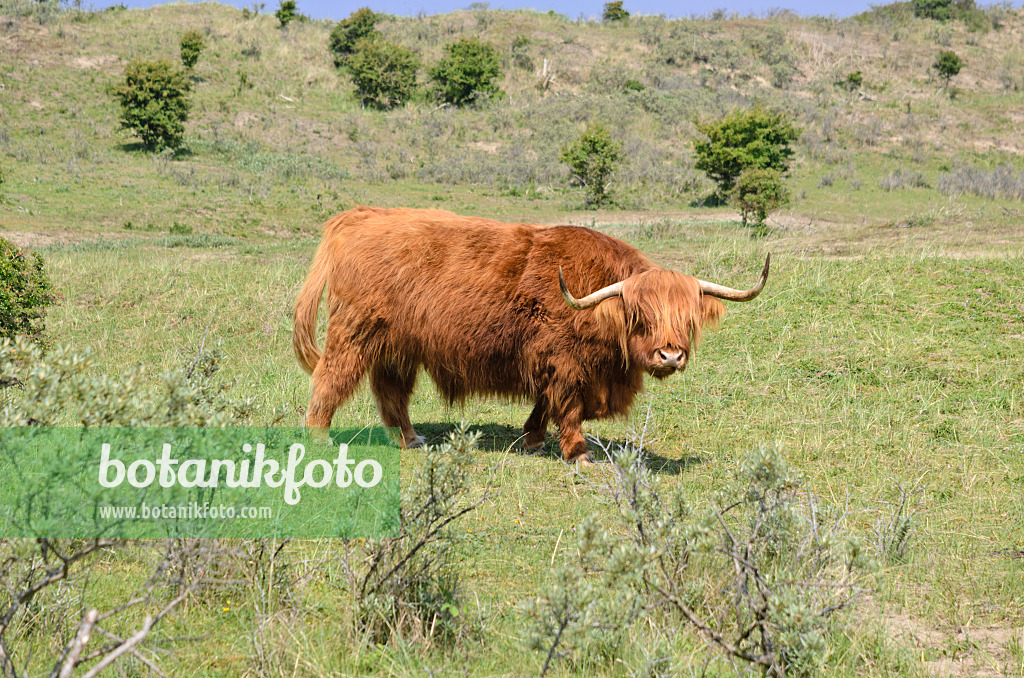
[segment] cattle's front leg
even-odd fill
[[[559,429],[560,435],[560,447],[566,462],[577,463],[581,465],[594,463],[594,459],[589,453],[585,439],[582,433],[582,419],[583,407],[581,403],[571,405],[563,409],[556,417],[555,423]]]
[[[525,437],[523,443],[523,448],[529,450],[536,450],[543,447],[546,437],[546,432],[549,416],[549,406],[547,396],[541,396],[537,401],[527,421],[524,426]]]

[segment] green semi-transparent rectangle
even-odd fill
[[[311,538],[396,536],[400,504],[399,451],[383,428],[333,429],[328,437],[305,428],[82,428],[29,427],[0,429],[0,537],[101,538],[225,537],[230,538],[289,537]]]

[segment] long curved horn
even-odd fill
[[[574,310],[583,310],[591,308],[595,306],[606,299],[622,295],[623,282],[621,281],[603,288],[578,300],[568,291],[563,275],[561,267],[559,267],[559,280],[561,293],[567,305]]]
[[[751,289],[744,291],[734,289],[702,280],[698,280],[703,294],[710,296],[732,301],[743,302],[753,300],[764,288],[770,268],[770,253],[766,258],[765,264],[758,281]]]

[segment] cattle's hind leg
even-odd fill
[[[417,365],[402,367],[384,364],[376,364],[371,368],[370,381],[372,390],[377,402],[381,419],[386,427],[399,429],[401,434],[401,443],[403,447],[418,447],[424,445],[424,438],[416,434],[409,416],[408,408],[411,395],[416,379]]]
[[[538,399],[527,421],[524,426],[525,437],[523,441],[523,448],[527,450],[536,450],[543,447],[546,437],[546,430],[549,418],[548,403],[547,397],[542,395]]]
[[[346,341],[340,340],[331,341],[329,333],[324,353],[314,370],[312,377],[312,394],[306,416],[306,426],[325,429],[330,427],[334,412],[352,395],[365,371],[365,367],[357,349]]]

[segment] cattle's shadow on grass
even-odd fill
[[[562,459],[556,435],[549,434],[543,448],[539,450],[525,450],[521,447],[523,435],[522,429],[514,426],[499,424],[470,425],[470,431],[479,431],[481,435],[477,445],[479,449],[490,452],[508,452],[521,456],[548,457],[554,462]],[[691,467],[704,463],[704,459],[697,456],[686,456],[677,459],[663,456],[659,454],[656,446],[647,446],[644,451],[647,466],[654,473],[668,475],[679,475]],[[417,423],[416,428],[417,433],[426,439],[427,444],[436,445],[443,443],[456,427],[450,423]],[[608,452],[625,446],[627,441],[620,439],[602,440],[600,444],[588,438],[588,447],[597,464],[610,463]]]

